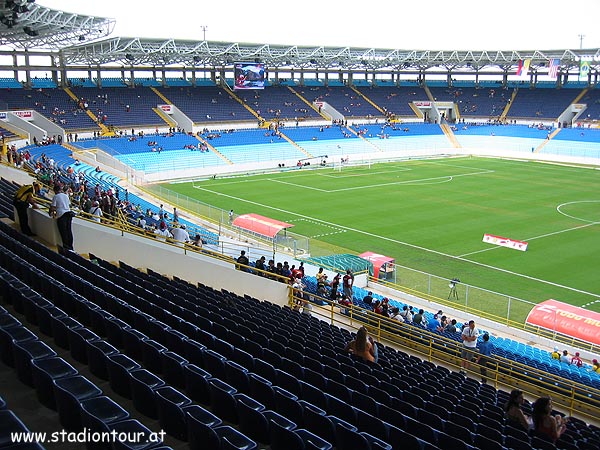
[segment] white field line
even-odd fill
[[[581,290],[567,286],[519,273],[470,260],[462,257],[447,254],[434,250],[401,241],[354,228],[349,227],[325,221],[305,215],[256,202],[233,196],[213,191],[209,189],[199,187],[197,188],[214,194],[224,196],[242,202],[255,205],[260,207],[311,220],[342,229],[365,235],[386,241],[442,256],[500,272],[549,285],[592,296],[600,299],[600,295]]]

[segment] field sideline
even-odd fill
[[[297,170],[253,176],[209,180],[193,183],[165,184],[168,189],[226,210],[233,209],[236,214],[256,213],[294,224],[293,232],[310,237],[312,256],[321,245],[341,247],[338,252],[359,253],[373,251],[394,257],[398,264],[448,278],[458,277],[465,283],[537,303],[552,298],[600,312],[600,233],[600,172],[592,169],[521,161],[465,157],[452,159],[418,160],[358,167],[345,167],[341,172],[329,168],[314,170]],[[484,232],[529,242],[528,251],[522,252],[481,242]],[[499,314],[495,304],[487,304],[482,298],[480,308]],[[525,308],[517,314],[521,321],[529,308]]]

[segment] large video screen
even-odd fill
[[[264,89],[265,75],[265,67],[263,63],[235,63],[234,68],[234,89]]]

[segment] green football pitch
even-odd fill
[[[312,255],[317,248],[322,254],[376,252],[395,258],[397,264],[450,279],[456,277],[464,283],[536,303],[551,298],[600,312],[600,171],[589,168],[512,160],[462,157],[430,160],[417,160],[333,169],[299,170],[162,185],[168,189],[225,210],[233,209],[236,214],[255,213],[293,224],[293,232],[310,238]],[[483,242],[484,233],[528,242],[528,249],[524,252]],[[505,314],[483,299],[477,307],[499,315]],[[523,310],[511,316],[521,322],[531,306],[523,306]]]

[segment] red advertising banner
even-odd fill
[[[600,313],[598,313],[551,299],[534,306],[528,316],[525,322],[531,325],[538,326],[568,336],[598,345],[600,345]]]
[[[483,238],[483,242],[490,243],[496,245],[514,249],[522,251],[527,251],[528,243],[524,241],[515,240],[504,237],[492,235],[486,233]]]
[[[15,111],[12,113],[16,116],[26,120],[29,120],[33,118],[33,111],[29,110],[25,111]]]

